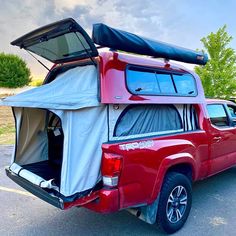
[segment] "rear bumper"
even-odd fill
[[[103,189],[99,191],[99,196],[96,200],[85,205],[83,206],[91,210],[101,213],[110,213],[118,211],[120,209],[119,202],[119,193],[118,189]]]

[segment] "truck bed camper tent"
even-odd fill
[[[153,130],[149,131],[151,135],[165,134],[167,128],[169,133],[178,132],[185,130],[194,130],[197,126],[191,104],[203,102],[204,96],[200,83],[196,81],[196,94],[187,100],[182,96],[153,96],[147,99],[147,95],[143,100],[134,100],[128,99],[124,96],[123,100],[116,100],[114,79],[119,79],[124,89],[120,92],[128,93],[125,84],[125,69],[117,69],[123,73],[121,77],[115,78],[104,72],[108,62],[100,63],[99,57],[91,63],[74,63],[75,60],[86,60],[91,62],[92,57],[99,56],[102,62],[102,55],[99,55],[94,43],[102,46],[124,51],[198,64],[206,64],[207,56],[201,53],[143,38],[130,33],[114,29],[102,24],[95,24],[93,31],[93,42],[83,29],[72,19],[66,19],[32,31],[11,43],[33,52],[55,63],[66,63],[57,66],[63,71],[54,76],[50,76],[45,80],[45,84],[41,86],[14,96],[8,97],[0,101],[0,105],[12,106],[16,124],[16,143],[11,165],[7,171],[9,177],[27,189],[28,184],[21,181],[19,176],[41,189],[43,189],[52,196],[60,200],[55,204],[52,200],[53,205],[63,208],[60,204],[61,199],[65,202],[71,202],[101,187],[101,172],[102,144],[108,141],[115,142],[145,136],[139,132],[139,127],[129,130],[128,125],[131,120],[134,124],[144,112],[147,119],[158,114],[164,117],[168,108],[181,123],[169,125],[164,119],[159,119]],[[28,189],[43,199],[48,200],[44,193],[40,195],[38,190]],[[117,62],[126,67],[128,62],[122,60],[122,55]],[[102,83],[109,83],[110,91],[105,91]],[[127,112],[129,105],[136,106],[131,113]],[[119,117],[125,115],[133,119],[123,120]],[[160,132],[158,127],[164,124],[165,128]],[[144,125],[139,123],[143,128],[148,127],[146,120]],[[153,104],[168,104],[167,106],[149,105]],[[122,121],[117,129],[116,125],[118,120]],[[57,67],[48,73],[52,75]],[[107,102],[102,102],[106,94]],[[183,101],[187,101],[188,105],[183,105]],[[119,109],[115,108],[114,104],[118,104]],[[107,55],[112,55],[109,51]],[[144,104],[149,104],[148,108]]]
[[[58,76],[55,80],[50,83],[15,96],[4,99],[4,105],[12,106],[14,112],[16,124],[16,148],[13,163],[10,167],[11,170],[35,184],[48,189],[53,189],[62,195],[66,197],[92,189],[100,180],[100,172],[101,144],[107,140],[106,119],[106,107],[98,102],[97,91],[97,71],[95,66],[89,65],[72,69]]]

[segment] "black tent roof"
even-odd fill
[[[93,25],[93,32],[92,36],[93,42],[99,45],[107,47],[118,50],[144,55],[146,55],[179,61],[189,63],[203,65],[207,64],[208,58],[207,54],[187,49],[177,46],[149,39],[124,31],[112,28],[102,23],[98,23]]]

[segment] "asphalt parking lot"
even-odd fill
[[[66,211],[62,211],[51,206],[26,192],[5,176],[4,166],[10,164],[12,146],[0,146],[0,212],[1,216],[0,225],[0,236],[11,235],[35,235],[83,235],[143,235],[162,235],[156,228],[145,223],[137,219],[125,211],[123,211],[113,214],[104,215],[98,214],[82,208],[74,208]],[[221,235],[236,235],[236,168],[232,168],[224,172],[208,179],[194,184],[193,189],[193,206],[188,220],[184,228],[174,235],[206,235],[213,236]]]

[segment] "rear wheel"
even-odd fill
[[[188,177],[182,174],[174,172],[169,172],[166,176],[164,180],[160,196],[157,215],[157,223],[164,232],[169,233],[174,233],[182,227],[186,221],[190,211],[191,207],[192,199],[192,195],[191,182]]]

